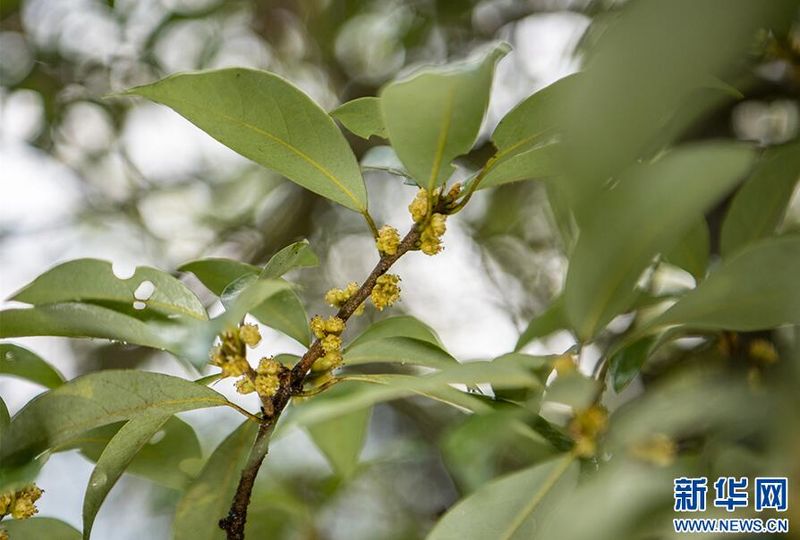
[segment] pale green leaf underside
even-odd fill
[[[219,520],[225,516],[230,505],[244,465],[258,429],[258,423],[247,420],[226,438],[211,455],[202,471],[186,491],[177,506],[173,528],[174,540],[211,540],[224,539],[225,535],[218,525]]]
[[[81,533],[65,522],[53,518],[43,517],[34,517],[26,520],[4,520],[0,528],[5,528],[9,534],[9,538],[13,540],[42,540],[46,539],[69,540],[81,540]]]
[[[523,180],[548,178],[558,175],[560,169],[558,165],[557,148],[556,143],[533,148],[494,162],[488,172],[479,185],[477,189],[485,189]]]
[[[90,476],[83,502],[83,540],[88,540],[97,514],[106,497],[126,468],[132,461],[139,450],[148,442],[170,417],[170,414],[142,414],[125,423],[109,442],[105,449],[100,456]]]
[[[405,365],[417,365],[435,368],[445,368],[457,365],[457,361],[439,347],[428,342],[406,337],[389,337],[385,338],[361,341],[348,348],[344,354],[344,361],[346,365],[359,365],[373,363],[395,363]]]
[[[381,115],[380,98],[370,96],[355,99],[345,103],[330,112],[330,115],[339,121],[351,132],[364,139],[368,139],[374,135],[383,138],[387,138],[387,132]]]
[[[489,49],[479,58],[443,66],[427,68],[406,79],[390,83],[380,92],[380,104],[385,125],[392,145],[405,167],[420,186],[430,190],[445,182],[454,169],[451,163],[454,158],[469,151],[474,144],[487,108],[495,64],[509,51],[509,46],[503,42]]]
[[[800,289],[797,285],[800,274],[800,234],[762,240],[740,251],[707,277],[695,290],[691,291],[649,326],[654,327],[677,324],[699,329],[724,329],[736,331],[752,331],[768,329],[787,324],[800,324]]]
[[[558,499],[577,484],[579,466],[572,456],[568,455],[515,473],[490,482],[454,506],[437,524],[428,536],[427,540],[481,540],[489,538],[500,540],[529,540],[537,537],[537,533]]]
[[[272,73],[242,68],[229,68],[217,70],[173,75],[155,83],[130,89],[125,93],[139,95],[170,107],[228,147],[262,165],[276,171],[305,188],[356,211],[366,212],[367,195],[357,162],[343,135],[328,114],[303,92],[284,79]]]
[[[10,299],[35,305],[71,302],[79,302],[120,304],[129,309],[137,302],[141,302],[143,309],[151,309],[165,315],[181,315],[203,320],[208,319],[205,310],[199,299],[177,279],[166,273],[156,269],[147,267],[138,267],[133,276],[127,279],[120,279],[113,274],[111,262],[94,259],[78,259],[61,264],[42,274]],[[134,294],[141,285],[148,282],[154,287],[151,292],[144,288],[139,292],[138,297]]]
[[[108,370],[82,376],[42,395],[27,404],[13,419],[0,444],[0,461],[11,463],[27,460],[50,448],[56,448],[71,441],[88,430],[112,423],[127,420],[143,414],[169,414],[201,408],[228,405],[228,401],[220,394],[204,386],[172,376],[141,371]]]
[[[654,163],[633,167],[613,189],[606,190],[593,205],[593,210],[582,223],[580,235],[571,257],[564,292],[564,298],[567,317],[581,339],[590,339],[614,317],[629,306],[635,294],[634,287],[641,274],[657,253],[669,250],[691,226],[693,221],[715,202],[725,195],[746,172],[754,155],[749,148],[740,144],[702,143],[675,149]]]
[[[357,468],[361,451],[365,440],[371,411],[368,407],[308,427],[308,432],[315,444],[325,456],[336,474],[342,478],[348,479],[353,475]]]
[[[373,340],[391,337],[405,337],[427,342],[444,350],[444,348],[436,332],[429,326],[415,317],[404,315],[385,318],[376,322],[371,325],[358,336],[349,344],[348,348]]]
[[[9,375],[19,377],[44,386],[48,388],[54,388],[63,384],[64,378],[58,371],[36,354],[22,347],[13,344],[5,343],[0,345],[0,375]]]

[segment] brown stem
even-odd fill
[[[317,339],[291,371],[282,374],[280,387],[277,393],[270,399],[262,399],[264,413],[258,433],[241,476],[233,501],[227,516],[219,521],[219,526],[226,532],[228,540],[244,540],[244,530],[248,508],[254,483],[261,465],[268,452],[270,437],[282,412],[292,397],[302,394],[304,381],[311,367],[324,353],[320,340]],[[419,228],[415,225],[401,241],[395,254],[382,256],[372,271],[358,290],[339,310],[336,316],[346,322],[371,293],[379,277],[387,272],[392,265],[403,255],[416,247],[421,235]]]

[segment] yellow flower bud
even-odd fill
[[[255,387],[252,381],[248,376],[245,376],[240,379],[236,381],[235,386],[238,393],[243,394],[247,394],[251,393],[255,391]]]
[[[600,435],[607,429],[608,421],[608,416],[606,410],[602,407],[598,405],[593,405],[588,408],[577,413],[569,425],[569,430],[575,441],[575,452],[582,457],[590,457],[596,453],[596,442]]]
[[[446,216],[436,213],[431,216],[431,220],[429,226],[431,231],[437,238],[442,236],[446,231]]]
[[[236,377],[248,372],[249,364],[245,358],[236,356],[238,357],[228,357],[226,362],[222,366],[222,377]]]
[[[11,514],[14,519],[27,519],[39,512],[34,503],[40,498],[43,491],[34,484],[31,484],[16,493],[13,501],[10,506]]]
[[[325,333],[330,334],[340,334],[344,331],[345,327],[344,321],[340,318],[335,316],[330,316],[325,322],[324,329]]]
[[[329,334],[322,339],[322,344],[323,350],[327,353],[340,350],[342,345],[342,341],[340,337],[334,334]]]
[[[408,208],[414,222],[419,223],[425,219],[428,209],[428,193],[424,188],[420,188],[412,202],[410,204]]]
[[[385,308],[395,303],[399,298],[401,289],[398,285],[400,279],[397,275],[391,274],[385,274],[378,277],[375,285],[371,293],[371,299],[376,308],[381,311]]]
[[[421,233],[420,244],[420,250],[425,254],[431,256],[436,255],[442,251],[441,239],[432,233],[428,227]]]
[[[558,376],[564,376],[577,372],[574,356],[570,354],[564,354],[555,359],[553,366]]]
[[[661,467],[667,467],[673,463],[677,452],[677,446],[673,440],[665,434],[657,433],[646,439],[638,442],[631,446],[629,451],[632,456],[642,461]]]
[[[283,365],[279,362],[275,360],[271,357],[263,357],[260,361],[258,366],[256,370],[258,374],[263,375],[277,375],[283,370]]]
[[[455,183],[450,189],[447,195],[448,200],[453,200],[460,194],[462,187],[461,183]]]
[[[378,237],[376,241],[376,247],[380,252],[388,255],[392,255],[396,254],[400,241],[400,236],[397,229],[388,225],[384,225],[378,232]]]
[[[778,354],[773,344],[769,341],[765,339],[755,339],[749,343],[749,356],[759,364],[767,365],[776,363],[778,360]]]
[[[331,370],[339,366],[342,362],[342,354],[338,351],[332,351],[327,353],[323,356],[316,360],[312,367],[312,372],[322,372]]]
[[[352,315],[358,316],[362,315],[365,311],[366,305],[366,303],[362,302],[355,310]]]
[[[317,315],[315,315],[310,322],[310,327],[315,337],[320,338],[324,337],[326,324],[323,318]]]
[[[280,383],[278,377],[274,375],[262,375],[260,374],[256,376],[254,384],[256,392],[261,396],[268,397],[275,395],[280,387]]]
[[[221,350],[221,346],[214,346],[210,352],[210,360],[213,365],[220,367],[224,364],[225,358]]]
[[[13,493],[5,493],[0,496],[0,515],[6,514],[13,501]]]
[[[239,329],[239,336],[242,341],[247,345],[251,347],[257,346],[261,339],[261,336],[257,326],[253,324],[243,324]]]

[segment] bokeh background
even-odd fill
[[[91,0],[2,0],[0,16],[0,298],[5,298],[49,267],[71,258],[94,257],[112,261],[119,276],[129,275],[138,264],[171,269],[190,259],[217,255],[260,264],[279,248],[305,236],[321,258],[321,268],[294,272],[309,313],[327,312],[320,299],[327,288],[363,278],[374,262],[371,238],[358,215],[337,207],[234,154],[165,107],[134,99],[105,99],[108,94],[179,71],[236,66],[268,69],[287,77],[328,109],[356,97],[375,94],[382,84],[413,64],[459,58],[484,42],[505,39],[515,48],[499,65],[481,141],[511,107],[536,90],[579,69],[585,47],[591,45],[593,22],[612,15],[624,2],[580,0],[263,0],[135,0],[102,2]],[[567,261],[543,185],[525,183],[479,193],[466,211],[448,222],[445,253],[434,258],[408,256],[397,265],[405,293],[397,311],[411,313],[437,329],[447,348],[459,359],[489,358],[512,350],[522,327],[549,302],[560,287]],[[262,509],[257,519],[270,538],[419,538],[460,494],[439,451],[452,413],[412,399],[376,408],[363,457],[365,464],[356,479],[345,484],[328,475],[328,465],[302,432],[292,432],[275,444],[254,502]],[[799,123],[800,35],[796,22],[793,37],[761,62],[748,96],[716,111],[695,131],[772,145],[797,137]],[[177,494],[128,475],[114,488],[95,525],[95,539],[166,538]],[[36,338],[19,340],[58,367],[69,378],[95,369],[133,367],[191,376],[167,354],[85,340]],[[58,517],[80,528],[81,500],[92,464],[74,452],[54,455],[41,473],[41,515]],[[416,191],[385,173],[365,173],[375,220],[406,228],[406,205]],[[182,416],[196,427],[207,453],[239,422],[234,413],[202,411]],[[42,389],[26,382],[0,377],[0,392],[13,413]],[[561,352],[574,344],[569,333],[559,333],[527,346],[527,353]],[[298,343],[269,332],[259,353],[300,352]],[[589,371],[599,352],[587,346],[580,360]],[[350,138],[358,156],[376,142]],[[786,223],[800,222],[797,192]],[[254,408],[222,382],[214,387]],[[212,298],[198,282],[188,282],[210,302]],[[513,455],[497,466],[513,468]]]

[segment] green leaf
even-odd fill
[[[294,290],[285,290],[277,293],[252,310],[251,314],[262,323],[291,337],[307,347],[311,344],[310,332],[307,313],[300,299]]]
[[[170,107],[228,147],[262,165],[276,171],[305,188],[356,211],[365,212],[367,205],[366,190],[355,158],[343,135],[328,114],[303,92],[284,79],[272,73],[240,68],[218,70],[174,75],[155,83],[130,89],[126,95],[139,95]]]
[[[375,146],[366,151],[362,158],[360,163],[363,171],[380,171],[410,179],[411,175],[405,168],[394,150],[389,146]],[[408,181],[412,186],[415,183]]]
[[[482,180],[477,189],[483,189],[529,179],[540,179],[559,175],[559,163],[557,156],[558,144],[554,143],[543,146],[537,147],[515,154],[497,163],[487,167],[489,171]]]
[[[779,226],[789,204],[793,192],[800,180],[800,140],[766,150],[759,161],[750,177],[738,191],[731,203],[722,226],[720,249],[723,257],[727,257],[746,245],[773,234]]]
[[[25,520],[19,520],[5,521],[0,525],[0,529],[5,528],[9,534],[9,538],[15,540],[43,540],[47,539],[60,540],[81,540],[81,533],[65,522],[53,518],[43,517],[33,517]]]
[[[727,260],[700,285],[688,293],[668,310],[649,324],[649,328],[678,324],[698,329],[725,329],[735,331],[752,331],[769,329],[786,324],[800,324],[800,288],[796,285],[800,272],[800,235],[788,235],[783,237],[771,238],[752,244]]]
[[[571,454],[512,474],[489,483],[455,505],[437,524],[428,536],[427,540],[448,540],[456,538],[466,540],[491,538],[499,540],[528,540],[536,537],[543,523],[558,501],[577,485],[579,467]]]
[[[177,269],[180,271],[193,273],[209,290],[218,296],[220,296],[227,285],[247,274],[258,275],[262,269],[257,266],[229,259],[219,258],[209,258],[192,261],[181,266]]]
[[[580,235],[570,260],[564,292],[566,315],[582,341],[590,339],[614,317],[629,306],[635,295],[634,286],[645,268],[650,264],[657,253],[670,250],[678,239],[685,234],[694,219],[723,196],[746,171],[753,154],[747,147],[738,144],[700,143],[676,149],[652,163],[631,168],[613,189],[608,189],[595,199],[593,210],[582,223]]]
[[[623,348],[611,357],[610,362],[610,375],[615,392],[619,393],[637,376],[648,357],[656,340],[652,337],[645,337],[634,342]]]
[[[0,461],[0,493],[5,493],[10,491],[14,491],[34,481],[37,477],[41,469],[49,458],[50,454],[47,451],[36,458],[22,464],[11,464],[6,462]],[[7,436],[8,429],[0,431],[0,445]]]
[[[36,354],[24,348],[13,344],[3,343],[0,347],[0,374],[19,377],[49,388],[56,388],[64,382],[63,376],[54,368]]]
[[[218,393],[204,386],[172,376],[141,371],[108,370],[79,377],[39,396],[30,402],[15,416],[0,445],[0,461],[10,464],[26,461],[46,450],[69,442],[88,430],[112,423],[130,419],[142,414],[169,414],[201,408],[229,405],[228,400]]]
[[[13,296],[11,300],[37,305],[72,302],[102,303],[108,307],[120,305],[129,312],[131,307],[139,311],[148,308],[166,316],[177,314],[203,320],[208,318],[203,306],[197,297],[178,280],[170,275],[154,268],[138,267],[132,277],[127,279],[120,279],[115,276],[110,262],[93,259],[80,259],[61,264],[44,273]]]
[[[177,506],[173,528],[175,540],[202,540],[223,539],[225,535],[218,525],[219,520],[225,517],[232,501],[241,473],[258,430],[258,423],[247,420],[224,440],[211,455],[202,471],[196,479],[188,488]]]
[[[260,278],[265,279],[275,279],[280,277],[292,269],[306,267],[315,267],[319,265],[319,260],[317,256],[310,246],[308,240],[304,239],[283,248],[271,257],[260,274]]]
[[[532,319],[520,336],[515,346],[515,350],[518,351],[532,341],[546,336],[563,329],[569,325],[564,312],[563,297],[559,296],[551,302],[547,309],[538,316]]]
[[[701,280],[705,275],[708,266],[710,243],[708,226],[704,218],[699,218],[697,222],[672,249],[665,253],[664,257],[666,261],[687,271],[693,275],[697,281]]]
[[[194,430],[190,425],[176,417],[171,416],[157,432],[155,437],[139,451],[127,467],[126,472],[146,478],[158,484],[172,489],[181,490],[193,479],[196,472],[195,467],[201,462],[202,454],[199,441]],[[93,462],[97,462],[107,446],[125,424],[121,423],[114,423],[91,430],[82,434],[78,438],[71,441],[67,447],[63,446],[59,449],[79,449],[82,454]]]
[[[561,79],[538,91],[521,102],[514,108],[499,122],[492,135],[492,140],[499,151],[495,158],[498,164],[503,162],[505,158],[521,154],[539,144],[544,140],[557,134],[560,115],[563,111],[565,99],[576,87],[582,75],[574,74]]]
[[[549,356],[536,356],[515,352],[511,352],[496,358],[491,362],[498,363],[512,363],[513,365],[526,370],[540,381],[546,381],[552,369],[552,362],[555,357]],[[539,385],[506,389],[496,388],[495,393],[496,397],[507,400],[519,402],[526,402],[536,395],[541,393],[543,385]]]
[[[96,305],[79,303],[60,303],[21,309],[11,309],[0,311],[0,338],[39,336],[52,336],[106,339],[172,351],[172,347],[164,333],[154,326],[114,310]]]
[[[371,409],[365,408],[360,410],[334,418],[322,423],[318,423],[307,428],[310,436],[316,445],[326,457],[335,473],[343,479],[350,479],[357,469],[360,455],[367,433]]]
[[[376,339],[361,342],[348,348],[343,355],[345,364],[350,366],[374,363],[391,363],[417,365],[429,367],[444,368],[457,365],[457,361],[451,356],[440,348],[427,342],[411,338],[399,337]]]
[[[571,373],[559,376],[548,386],[544,397],[544,401],[563,404],[568,406],[577,411],[589,407],[596,398],[601,387],[599,382],[576,371]]]
[[[2,397],[0,397],[0,440],[10,423],[10,417],[8,409]]]
[[[383,319],[371,325],[358,336],[349,344],[348,349],[368,341],[392,337],[404,337],[426,342],[443,349],[445,349],[435,331],[429,326],[413,316],[402,315],[404,316],[395,316]]]
[[[83,502],[83,540],[89,540],[95,518],[104,500],[119,478],[138,452],[148,442],[171,416],[157,413],[139,415],[124,424],[109,442],[97,461],[89,479]]]
[[[423,69],[411,77],[388,84],[380,93],[380,102],[384,120],[392,146],[407,169],[420,186],[430,190],[444,183],[453,172],[452,160],[458,156],[468,152],[474,144],[487,108],[495,64],[511,49],[506,43],[500,43],[487,50],[479,58],[448,65]]]
[[[381,114],[380,99],[376,97],[363,97],[346,102],[330,112],[330,115],[339,121],[351,132],[364,139],[368,139],[374,135],[383,138],[387,138],[387,132]]]

